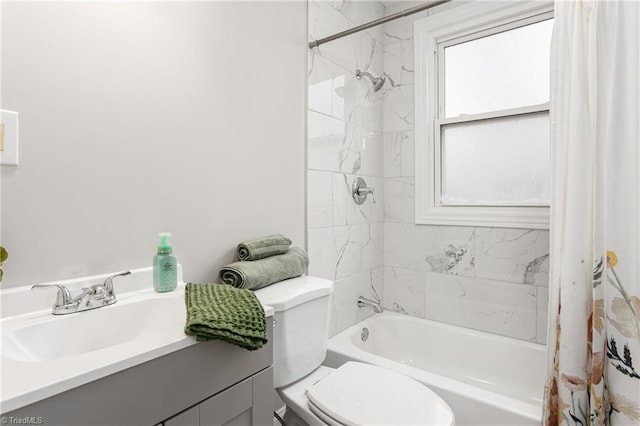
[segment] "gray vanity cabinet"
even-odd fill
[[[229,424],[238,425],[272,425],[273,401],[272,341],[273,337],[272,318],[267,318],[267,324],[269,343],[259,350],[249,351],[222,341],[214,341],[198,343],[34,403],[10,412],[2,413],[3,418],[21,419],[26,417],[42,419],[42,425],[88,426],[95,425],[154,425],[175,426],[198,425],[204,426]]]

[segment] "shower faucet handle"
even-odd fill
[[[375,193],[373,187],[367,187],[366,183],[362,177],[358,177],[354,182],[352,186],[352,197],[357,205],[361,205],[366,201],[367,195],[371,194],[373,204],[377,203],[376,202]]]
[[[374,188],[370,187],[360,187],[362,188],[358,188],[357,193],[358,196],[364,196],[366,200],[366,196],[370,194],[372,197],[372,203],[376,205],[376,200],[375,195]]]

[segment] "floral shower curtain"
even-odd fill
[[[640,425],[640,86],[640,1],[602,1],[556,0],[554,37],[552,44],[552,90],[551,108],[553,187],[551,238],[550,313],[548,340],[548,373],[543,421],[545,425]]]

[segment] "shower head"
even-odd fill
[[[386,80],[386,77],[377,77],[379,78],[374,77],[369,73],[365,71],[364,72],[358,69],[357,69],[355,73],[356,79],[360,80],[363,76],[365,76],[369,78],[373,84],[373,92],[377,92],[381,89],[384,84]]]

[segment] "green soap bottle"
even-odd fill
[[[154,289],[158,292],[169,292],[175,290],[177,286],[177,259],[172,253],[172,246],[168,239],[173,234],[169,233],[160,233],[161,240],[157,248],[157,253],[153,259],[153,279]]]

